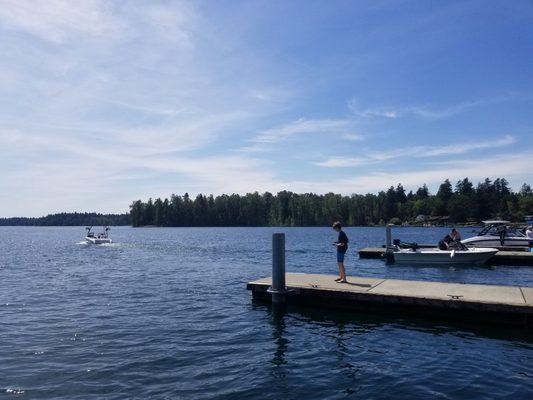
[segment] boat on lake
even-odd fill
[[[462,240],[462,243],[470,247],[491,247],[495,246],[514,247],[529,247],[529,240],[526,236],[525,233],[514,227],[508,228],[507,227],[510,222],[502,220],[491,220],[487,221],[482,221],[485,226],[478,232],[476,236]],[[503,237],[501,238],[500,233]]]
[[[103,244],[112,243],[112,239],[109,238],[108,233],[110,229],[108,226],[104,226],[102,232],[97,234],[96,234],[92,232],[92,226],[90,227],[86,227],[87,233],[85,239],[89,244]]]

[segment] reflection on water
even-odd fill
[[[284,336],[285,322],[285,315],[286,309],[285,305],[281,304],[272,304],[269,309],[270,316],[270,320],[272,327],[272,335],[276,348],[272,359],[272,363],[277,366],[281,365],[286,364],[284,357],[285,353],[287,349],[288,341]]]
[[[313,392],[347,395],[360,394],[372,397],[381,388],[390,387],[390,380],[395,380],[393,393],[382,390],[384,398],[411,398],[414,392],[409,387],[414,376],[417,381],[416,396],[420,398],[433,398],[435,382],[441,387],[440,392],[443,397],[447,387],[469,388],[461,398],[485,397],[481,388],[470,388],[478,379],[487,382],[486,391],[494,385],[500,394],[525,393],[533,388],[532,382],[528,380],[533,372],[530,353],[533,349],[533,336],[531,332],[514,330],[509,328],[479,327],[463,323],[443,324],[429,323],[421,319],[401,318],[385,315],[369,315],[328,309],[327,314],[315,308],[297,305],[277,306],[254,301],[253,310],[264,313],[270,326],[274,345],[271,357],[273,385],[272,389],[284,396],[291,395],[291,378],[296,368],[303,368],[301,360],[306,352],[312,353],[317,365],[313,368],[335,371],[334,378],[329,382],[307,381],[307,389],[301,389],[308,397],[319,398]],[[484,344],[487,340],[493,345],[502,341],[503,344],[512,342],[518,358],[527,362],[517,366],[516,375],[522,377],[513,384],[504,381],[493,368],[486,365],[477,365],[471,374],[469,362],[484,363],[491,358]],[[315,336],[315,348],[301,349],[309,336]],[[496,363],[505,363],[508,356]],[[291,339],[298,336],[297,342]],[[373,382],[374,388],[367,384]],[[433,344],[429,349],[427,343]],[[395,339],[391,343],[390,336]]]

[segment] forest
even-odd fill
[[[305,193],[301,194],[285,191],[274,194],[268,192],[261,194],[257,192],[240,195],[236,194],[215,196],[199,194],[193,199],[186,192],[183,196],[173,194],[168,198],[149,199],[145,202],[137,200],[130,205],[131,222],[134,227],[147,226],[178,227],[176,226],[327,226],[337,219],[350,226],[368,226],[395,223],[421,224],[433,217],[448,217],[450,222],[461,223],[475,223],[488,218],[500,218],[518,222],[522,221],[525,216],[533,214],[533,193],[529,184],[524,183],[518,192],[512,191],[506,179],[499,178],[492,181],[488,178],[476,185],[467,178],[457,181],[454,186],[447,178],[439,187],[437,193],[431,194],[425,184],[414,191],[407,192],[401,184],[375,194],[354,194],[347,196],[332,193],[322,194]]]
[[[131,225],[130,214],[110,214],[88,213],[58,213],[40,217],[24,217],[0,218],[0,226],[75,226],[108,225]]]

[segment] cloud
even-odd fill
[[[132,199],[165,196],[173,192],[239,192],[288,189],[349,190],[358,176],[348,167],[370,164],[386,171],[367,175],[382,183],[403,171],[402,157],[416,157],[421,171],[455,169],[455,164],[437,164],[447,161],[445,157],[513,144],[514,136],[481,139],[478,135],[459,143],[395,148],[367,147],[364,153],[347,153],[365,138],[359,132],[373,118],[399,118],[407,116],[431,120],[461,113],[484,102],[464,103],[441,110],[431,106],[382,107],[368,108],[353,103],[353,112],[347,116],[334,110],[334,105],[342,102],[346,87],[355,87],[354,70],[372,80],[380,77],[365,67],[374,68],[374,63],[355,47],[349,58],[327,43],[338,43],[337,33],[307,47],[312,27],[302,23],[297,10],[288,16],[300,25],[285,24],[275,36],[270,34],[278,14],[260,7],[209,5],[202,2],[85,0],[80,2],[63,0],[37,1],[5,0],[0,11],[0,42],[2,49],[0,64],[0,157],[1,178],[0,210],[2,214],[37,215],[53,211],[74,210],[125,211]],[[330,54],[317,63],[312,60],[313,51]],[[386,175],[387,160],[393,160],[394,174]],[[310,159],[325,168],[307,168]],[[345,153],[328,159],[331,154],[341,147]],[[516,118],[518,135],[525,120]],[[294,36],[294,28],[303,34]],[[332,27],[338,22],[327,20]]]
[[[255,100],[259,100],[263,102],[274,102],[285,101],[289,99],[294,96],[294,92],[287,89],[282,88],[274,86],[272,87],[265,87],[254,89],[249,92],[250,97]]]
[[[2,180],[3,192],[12,195],[0,197],[0,207],[11,215],[28,215],[28,209],[34,215],[82,208],[86,210],[124,212],[133,199],[148,196],[169,196],[171,192],[179,190],[179,184],[171,189],[166,185],[162,186],[150,181],[151,177],[172,176],[174,182],[187,181],[186,190],[190,193],[243,193],[268,188],[281,191],[281,185],[265,161],[247,157],[218,155],[193,157],[181,154],[153,154],[143,146],[136,147],[128,146],[121,151],[122,145],[102,146],[97,139],[86,142],[77,137],[67,138],[60,135],[41,136],[13,130],[2,130],[0,134],[0,148],[9,148],[12,154],[23,154],[21,162],[28,168],[8,168]],[[38,159],[41,154],[55,154],[54,160]],[[139,188],[138,183],[142,183],[143,190]],[[35,204],[36,196],[41,200]]]
[[[528,176],[530,168],[523,160],[531,159],[532,152],[507,154],[491,158],[490,164],[486,160],[456,159],[443,165],[431,165],[407,171],[396,168],[394,172],[373,172],[347,178],[304,180],[288,180],[281,174],[273,171],[271,162],[245,156],[203,155],[195,157],[184,154],[153,154],[143,146],[126,146],[122,152],[123,145],[103,146],[97,140],[84,141],[78,136],[69,138],[59,135],[41,136],[14,130],[0,131],[0,148],[10,148],[10,153],[17,154],[23,149],[24,157],[19,161],[30,168],[19,169],[12,167],[6,169],[2,183],[5,192],[11,195],[0,198],[0,207],[13,215],[26,215],[31,208],[33,215],[69,210],[87,210],[123,212],[133,199],[140,198],[166,196],[182,187],[190,193],[244,193],[257,190],[275,192],[286,189],[298,192],[319,192],[362,193],[378,191],[400,182],[407,188],[415,188],[424,183],[436,185],[446,178],[456,180],[467,176],[474,180],[490,177],[504,176],[512,181],[522,176]],[[356,158],[339,158],[324,166],[337,167],[358,165],[367,161]],[[162,176],[170,176],[175,183],[172,188],[153,179]],[[44,153],[56,154],[54,161],[33,159]],[[36,206],[34,198],[40,199]],[[185,187],[179,182],[186,182]]]
[[[316,162],[315,165],[323,167],[333,168],[346,167],[353,167],[362,165],[368,163],[368,159],[364,158],[344,157],[333,157],[324,161]]]
[[[36,215],[53,211],[74,210],[126,211],[131,199],[159,194],[167,195],[182,188],[208,192],[222,190],[244,191],[246,186],[276,186],[265,160],[224,154],[225,139],[250,129],[254,123],[282,107],[293,91],[286,90],[282,82],[258,75],[242,76],[242,64],[255,71],[267,63],[244,49],[238,52],[238,60],[231,62],[226,55],[226,35],[204,20],[190,3],[172,2],[143,2],[120,8],[119,3],[88,0],[84,2],[13,2],[0,9],[0,32],[4,33],[2,43],[4,51],[0,63],[0,120],[0,166],[5,172],[0,179],[4,195],[0,197],[0,209],[4,215]]]
[[[495,97],[464,102],[452,106],[439,109],[435,109],[428,106],[413,106],[391,107],[382,106],[366,108],[361,106],[357,99],[352,99],[348,101],[348,107],[356,116],[364,118],[381,118],[394,119],[411,116],[426,119],[430,119],[435,120],[450,117],[464,112],[472,108],[506,100],[508,97]]]
[[[181,118],[173,118],[165,120],[160,123],[156,123],[146,126],[120,131],[115,134],[117,142],[128,148],[132,146],[137,148],[145,154],[176,152],[180,152],[202,148],[216,140],[224,134],[225,130],[245,122],[253,116],[245,111],[234,111],[217,114],[217,113],[208,116],[199,114],[188,115]]]
[[[261,132],[255,137],[253,141],[259,143],[275,143],[283,140],[298,134],[310,134],[319,133],[334,134],[347,129],[350,125],[350,121],[345,120],[325,119],[312,119],[310,120],[302,118],[292,122],[278,127],[265,130]]]
[[[109,13],[109,3],[97,0],[86,0],[79,2],[74,2],[66,0],[29,1],[25,0],[4,0],[0,9],[0,21],[4,28],[21,31],[56,44],[62,43],[79,35],[90,37],[116,36],[125,25],[114,17]]]
[[[516,188],[526,179],[531,176],[530,166],[523,161],[533,158],[533,153],[529,152],[502,154],[491,158],[490,163],[485,159],[473,160],[467,159],[450,161],[448,165],[442,166],[419,167],[415,170],[396,170],[392,172],[375,172],[351,178],[343,178],[324,181],[298,181],[286,182],[286,186],[297,192],[310,192],[325,193],[330,191],[347,194],[356,193],[362,194],[382,190],[400,183],[407,189],[415,189],[426,183],[434,190],[447,178],[454,181],[467,177],[474,181],[486,178],[507,177]]]
[[[244,152],[265,152],[272,149],[272,145],[286,140],[294,136],[301,135],[316,135],[340,136],[347,140],[354,141],[363,140],[363,136],[349,132],[354,128],[354,121],[346,119],[311,119],[301,118],[292,122],[276,127],[260,131],[254,138],[250,140],[251,145],[242,147],[237,151]]]
[[[374,164],[392,159],[413,157],[416,158],[424,158],[463,154],[471,151],[483,149],[504,147],[515,143],[516,139],[510,135],[506,135],[499,139],[486,141],[468,142],[442,146],[415,146],[377,152],[371,152],[364,156],[358,157],[343,157],[345,156],[332,157],[322,161],[315,162],[315,165],[328,168],[353,167],[368,164]]]
[[[465,153],[474,150],[504,147],[516,143],[515,137],[509,135],[505,135],[500,139],[495,139],[497,140],[462,143],[444,146],[428,147],[424,146],[416,150],[420,153],[416,156],[422,157],[426,157]]]
[[[363,135],[351,133],[347,133],[347,134],[342,135],[342,138],[349,141],[360,141],[364,139]]]

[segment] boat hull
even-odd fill
[[[460,241],[464,244],[469,247],[485,248],[490,247],[496,247],[501,246],[500,238],[497,236],[478,236],[470,238]],[[528,247],[530,242],[527,238],[513,238],[505,237],[503,246],[508,247]]]
[[[443,265],[458,264],[470,264],[479,265],[483,264],[499,251],[492,248],[484,248],[482,249],[456,250],[421,249],[416,251],[406,250],[401,250],[393,253],[395,263],[406,264],[439,264]]]
[[[112,240],[108,238],[103,238],[89,237],[84,238],[86,239],[87,243],[92,244],[105,244],[112,243]]]

